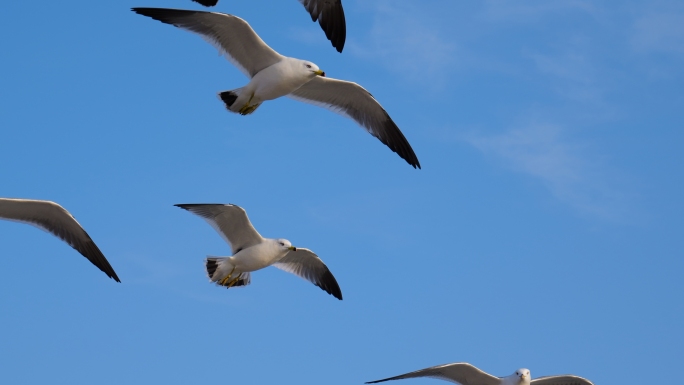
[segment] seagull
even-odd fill
[[[454,383],[464,385],[593,385],[592,381],[573,375],[564,375],[540,377],[532,380],[528,369],[523,368],[519,369],[512,375],[505,377],[496,377],[489,374],[468,363],[453,363],[432,367],[397,376],[369,382],[365,384],[370,384],[393,380],[423,377],[428,377],[445,380]]]
[[[239,69],[251,79],[245,87],[219,93],[219,97],[230,112],[246,115],[253,113],[264,101],[286,96],[304,102],[320,106],[352,119],[414,167],[420,168],[419,162],[411,146],[388,114],[367,90],[356,83],[324,77],[325,73],[312,62],[283,56],[267,46],[246,21],[235,16],[221,13],[155,8],[131,8],[134,12],[183,29],[200,34],[203,38],[217,47]]]
[[[346,22],[343,8],[340,0],[299,0],[309,13],[313,22],[317,21],[336,50],[341,53],[345,44],[346,34]],[[215,6],[219,0],[192,0],[202,5],[208,7]]]
[[[14,221],[29,224],[56,236],[71,246],[107,275],[119,283],[119,278],[103,254],[85,231],[70,213],[60,205],[52,201],[19,199],[0,198],[0,219]]]
[[[244,209],[236,205],[230,204],[176,204],[175,206],[184,209],[205,219],[224,239],[231,246],[233,255],[229,257],[216,257],[208,256],[205,263],[207,273],[210,281],[227,288],[245,286],[251,283],[251,272],[273,265],[278,268],[296,275],[311,282],[336,298],[342,301],[342,293],[336,280],[328,268],[318,256],[309,249],[293,247],[291,242],[285,239],[275,239],[263,238],[254,228],[248,218]]]

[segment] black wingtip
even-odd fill
[[[194,207],[207,206],[231,206],[234,204],[216,203],[195,203],[191,204],[174,204],[173,206],[188,210],[189,209]]]
[[[210,7],[215,6],[218,2],[218,0],[191,0],[198,3],[206,7]]]

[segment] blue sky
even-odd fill
[[[325,110],[286,99],[267,102],[248,118],[226,112],[215,93],[246,85],[246,78],[199,37],[129,12],[133,5],[200,9],[188,0],[149,0],[143,3],[69,1],[10,2],[4,6],[0,92],[0,196],[55,200],[71,211],[99,246],[123,281],[117,285],[61,241],[29,226],[0,221],[0,382],[18,384],[45,382],[78,384],[207,383],[356,384],[442,363],[466,361],[500,377],[526,366],[536,376],[573,372],[600,384],[662,383],[681,365],[684,321],[682,272],[684,100],[684,5],[677,1],[482,1],[344,0],[348,30],[345,51],[338,55],[297,1],[221,1],[215,10],[243,17],[277,52],[315,62],[331,77],[359,82],[380,101],[411,143],[424,169],[415,170],[352,122]],[[233,203],[244,207],[261,235],[284,238],[315,251],[335,274],[345,298],[341,302],[295,276],[270,267],[253,274],[251,287],[223,290],[207,283],[202,263],[206,254],[228,254],[230,249],[210,227],[173,203]],[[435,380],[406,380],[418,385]]]

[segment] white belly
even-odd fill
[[[258,270],[267,267],[281,259],[287,252],[287,250],[283,250],[275,244],[269,242],[265,242],[240,251],[231,258],[231,262],[239,272],[249,272]]]
[[[286,59],[262,70],[254,76],[246,88],[253,90],[256,99],[262,101],[275,99],[289,94],[311,80],[312,77],[301,71],[295,71],[295,65],[299,65],[299,63],[293,63]]]

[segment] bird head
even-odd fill
[[[302,61],[302,65],[303,65],[305,70],[313,76],[318,76],[325,77],[325,72],[321,70],[320,69],[317,65],[311,62],[306,61]]]
[[[521,383],[525,383],[529,384],[531,380],[531,377],[530,370],[525,368],[521,368],[516,371],[514,375],[518,379],[518,383],[523,384]]]
[[[280,247],[287,251],[295,251],[297,250],[296,247],[292,246],[291,242],[289,240],[285,239],[278,239],[277,241]]]

